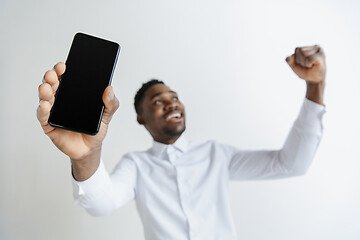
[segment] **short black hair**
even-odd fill
[[[157,79],[152,79],[150,80],[142,85],[142,86],[137,92],[134,99],[134,105],[136,113],[139,114],[141,113],[141,102],[147,89],[148,89],[154,85],[159,84],[165,84],[164,82]]]

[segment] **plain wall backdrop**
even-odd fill
[[[93,218],[73,204],[69,159],[54,147],[50,140],[43,133],[35,115],[38,102],[37,89],[45,72],[59,61],[65,61],[75,32],[83,32],[119,42],[122,49],[112,83],[121,106],[114,117],[103,145],[103,157],[106,167],[110,172],[125,152],[150,148],[152,140],[144,128],[137,124],[133,103],[134,94],[142,83],[152,78],[159,78],[178,92],[187,112],[187,139],[195,141],[213,139],[245,149],[277,149],[282,147],[288,132],[300,109],[305,93],[305,83],[294,74],[284,60],[297,46],[319,44],[324,48],[327,59],[327,82],[325,100],[328,112],[324,117],[324,136],[309,172],[305,176],[283,180],[236,182],[230,184],[231,205],[239,239],[254,240],[320,240],[360,240],[360,197],[359,106],[360,2],[355,0],[335,1],[320,0],[286,1],[187,0],[177,1],[154,0],[112,1],[79,0],[49,1],[42,0],[24,1],[2,0],[0,4],[0,192],[0,239],[16,240],[21,239],[36,240],[81,239],[88,240],[143,239],[142,225],[133,202],[106,217]]]

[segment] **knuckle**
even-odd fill
[[[44,112],[50,111],[51,106],[50,102],[42,100],[41,102],[40,100],[39,107],[39,111]]]
[[[46,108],[46,101],[42,100],[39,102],[39,107],[40,109],[44,109],[45,106]]]
[[[312,61],[313,63],[312,58],[306,58],[305,61],[305,65],[304,63],[305,67],[310,68],[312,65]]]
[[[303,55],[305,55],[306,51],[305,48],[299,48],[299,53]]]
[[[45,88],[45,84],[47,83],[42,83],[44,84],[40,84],[38,88],[38,92],[40,95],[44,93]]]
[[[46,91],[50,90],[48,89],[52,87],[47,83],[44,83],[40,85],[39,88],[39,92]]]
[[[113,109],[114,112],[119,108],[120,104],[118,99],[116,98],[115,97]]]
[[[45,73],[45,77],[49,76],[49,75],[53,74],[54,70],[47,70]]]
[[[55,71],[53,70],[50,70],[46,71],[46,72],[44,76],[45,80],[48,80],[57,76]]]
[[[38,93],[40,98],[42,99],[46,99],[46,100],[50,99],[52,94],[53,94],[51,86],[47,83],[46,83],[39,85]]]
[[[61,74],[65,71],[66,65],[65,67],[65,63],[61,62],[59,62],[54,66],[54,70],[55,70],[57,74]]]

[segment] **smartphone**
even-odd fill
[[[77,33],[74,37],[66,62],[66,69],[64,73],[61,77],[58,89],[55,95],[55,100],[51,110],[48,122],[53,127],[64,129],[91,135],[96,135],[99,130],[104,109],[104,104],[102,100],[102,96],[105,88],[111,84],[112,78],[120,50],[120,46],[118,43],[81,33]]]

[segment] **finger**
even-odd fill
[[[300,65],[304,67],[310,67],[312,66],[308,64],[307,57],[311,56],[317,53],[320,49],[321,48],[317,45],[313,45],[315,46],[297,47],[295,50],[295,62]]]
[[[39,84],[38,92],[40,101],[43,100],[47,101],[52,105],[54,101],[54,93],[52,88],[49,83],[44,83],[40,85]]]
[[[47,101],[41,100],[38,107],[37,112],[37,116],[38,120],[42,126],[47,124],[48,118],[50,113],[51,107],[50,103]]]
[[[320,64],[322,60],[322,58],[319,54],[315,54],[310,56],[309,56],[305,58],[305,65],[307,68],[311,68],[315,65]]]
[[[49,117],[51,108],[51,104],[47,101],[41,100],[37,109],[37,117],[39,122],[43,129],[45,133],[46,134],[47,134],[53,130],[54,128],[49,125],[48,122]]]
[[[112,86],[108,86],[105,90],[103,94],[103,100],[105,107],[105,108],[102,120],[105,124],[109,124],[114,113],[115,113],[119,106],[119,102],[114,93]]]
[[[305,67],[310,68],[311,68],[315,65],[324,64],[324,59],[325,61],[324,54],[324,53],[321,47],[317,45],[313,46],[313,49],[306,51],[305,63]]]
[[[299,65],[303,65],[304,59],[304,57],[301,51],[301,49],[302,48],[299,47],[295,48],[295,63]]]
[[[54,70],[49,70],[45,73],[44,78],[45,82],[44,80],[43,82],[50,84],[51,87],[54,93],[55,93],[58,87],[59,83],[58,77],[56,71]]]
[[[300,50],[306,58],[307,57],[315,54],[319,51],[320,47],[317,45],[313,45],[315,46],[304,47],[300,48]]]
[[[295,54],[292,55],[286,58],[286,60],[289,65],[294,72],[301,78],[303,78],[305,76],[307,68],[300,66],[302,65],[297,64],[295,58]]]
[[[57,63],[54,67],[54,69],[57,75],[57,76],[59,80],[61,76],[65,71],[66,67],[65,63],[61,62]]]

